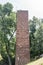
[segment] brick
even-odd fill
[[[15,65],[24,65],[28,63],[29,63],[30,59],[30,55],[29,42],[29,31],[28,27],[29,29],[28,22],[28,11],[18,11],[17,14],[17,26],[16,39],[16,54]]]

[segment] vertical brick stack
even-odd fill
[[[28,11],[18,11],[17,14],[17,27],[16,40],[16,56],[15,65],[24,65],[28,63],[29,63],[30,59],[29,44],[29,36],[28,23]]]

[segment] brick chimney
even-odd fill
[[[16,39],[16,54],[15,65],[24,65],[28,63],[29,63],[30,59],[30,55],[29,42],[29,32],[28,19],[28,11],[17,11],[17,26]]]

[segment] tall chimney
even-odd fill
[[[29,63],[30,59],[30,55],[29,42],[29,32],[28,19],[28,11],[18,11],[17,14],[17,26],[16,39],[16,54],[15,65],[24,65],[28,63]]]

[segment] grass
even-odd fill
[[[26,65],[43,65],[43,57],[35,61],[31,62],[28,64]]]

